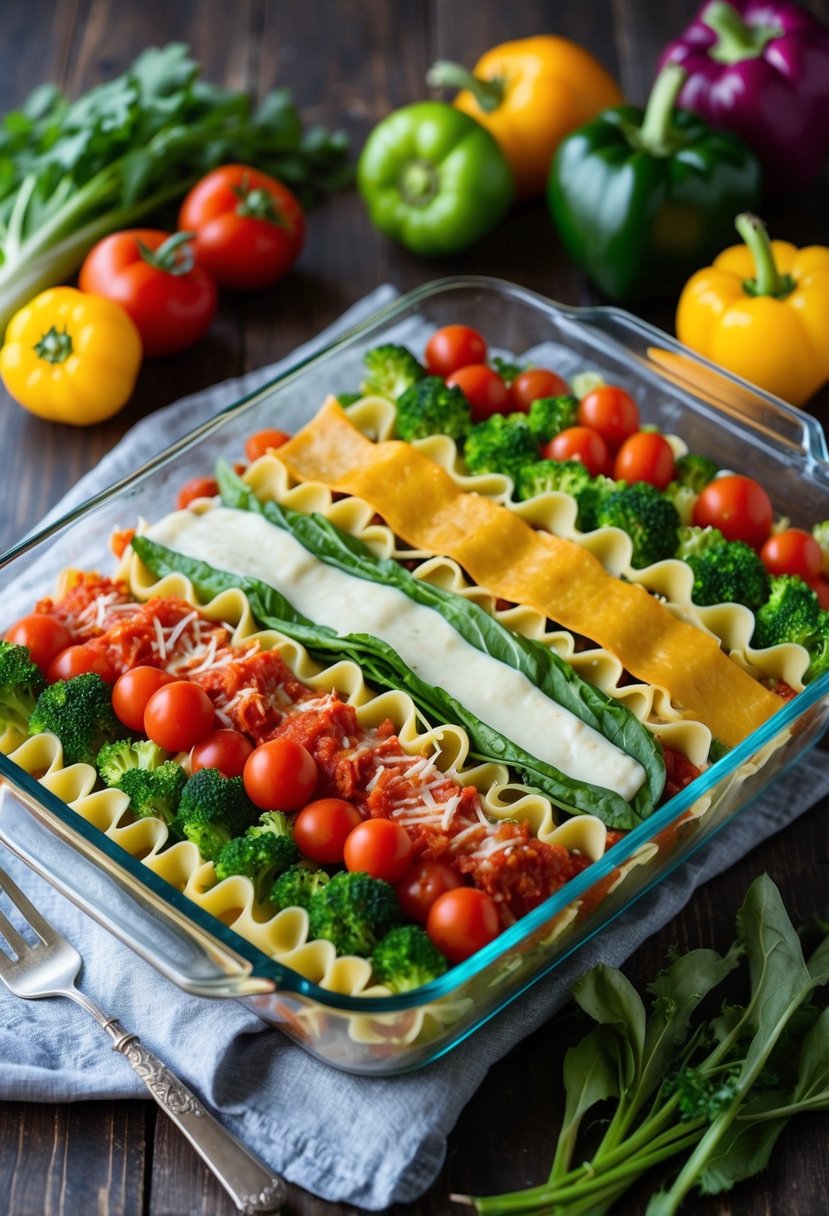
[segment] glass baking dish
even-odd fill
[[[366,1074],[390,1074],[422,1066],[448,1051],[602,928],[742,811],[783,770],[819,738],[829,719],[829,674],[814,682],[593,864],[477,954],[420,990],[396,996],[348,996],[330,991],[274,960],[160,878],[8,758],[0,754],[0,839],[100,923],[187,992],[205,996],[239,998],[313,1054],[338,1068]],[[824,434],[816,420],[712,367],[657,330],[618,310],[565,308],[517,286],[480,276],[442,280],[411,292],[250,397],[228,408],[140,470],[15,547],[0,562],[5,582],[2,629],[50,590],[59,571],[67,566],[110,569],[107,536],[143,517],[154,520],[184,480],[241,451],[245,436],[267,425],[293,430],[312,417],[328,393],[349,390],[359,382],[364,351],[383,342],[411,342],[418,350],[425,329],[461,320],[498,339],[499,350],[520,353],[552,345],[571,369],[594,369],[635,392],[644,420],[682,437],[691,449],[713,454],[721,466],[749,472],[772,489],[776,511],[803,525],[829,516],[829,465]]]

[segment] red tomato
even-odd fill
[[[297,811],[308,803],[316,790],[318,775],[316,763],[305,747],[295,741],[276,738],[256,746],[246,761],[243,774],[246,792],[251,801],[262,810],[281,810],[287,812]]]
[[[145,665],[141,665],[123,673],[115,683],[112,694],[113,709],[120,721],[131,730],[138,732],[143,731],[145,710],[149,700],[163,685],[171,683],[175,680],[174,676],[156,667]]]
[[[821,573],[822,567],[822,553],[819,545],[810,533],[800,529],[790,528],[768,538],[760,550],[760,556],[769,573],[775,575],[789,574],[798,576],[807,582],[814,583]]]
[[[629,483],[646,482],[661,490],[665,489],[675,476],[675,461],[672,448],[664,436],[655,432],[639,432],[632,435],[623,442],[616,455],[613,467],[613,476],[618,480],[623,480]]]
[[[604,439],[597,432],[581,425],[564,429],[541,448],[541,458],[562,461],[578,460],[584,464],[591,476],[609,473],[611,459],[609,449]]]
[[[611,448],[616,449],[627,439],[638,431],[640,421],[638,408],[632,397],[622,388],[612,385],[601,385],[584,396],[580,402],[578,410],[578,420],[581,425],[592,428],[600,434]]]
[[[245,443],[245,453],[248,460],[252,463],[272,449],[277,449],[289,441],[291,437],[288,433],[275,428],[261,430],[249,436]]]
[[[417,923],[425,925],[432,905],[438,897],[447,891],[463,885],[463,879],[454,867],[442,861],[422,859],[414,863],[396,885],[396,892],[401,908],[406,916]]]
[[[171,752],[188,751],[212,731],[214,718],[213,705],[207,693],[195,682],[184,680],[175,680],[161,686],[147,701],[144,716],[144,730],[148,737],[160,747]]]
[[[79,285],[82,291],[106,297],[122,305],[138,328],[146,357],[171,356],[191,346],[205,334],[215,315],[218,299],[216,284],[206,270],[194,263],[191,243],[183,239],[185,233],[170,234],[156,229],[134,229],[114,233],[100,241],[88,254],[80,270]]]
[[[323,865],[343,863],[344,847],[349,835],[363,820],[359,810],[353,804],[339,798],[325,798],[309,803],[299,812],[294,821],[294,840],[303,855],[313,861]]]
[[[773,520],[773,507],[768,495],[759,482],[741,475],[734,474],[716,478],[703,489],[694,505],[693,524],[700,527],[716,527],[730,540],[740,540],[757,548],[763,545],[769,535]]]
[[[71,645],[59,653],[50,663],[45,676],[49,684],[61,680],[67,680],[79,675],[94,672],[101,676],[109,685],[115,682],[117,674],[106,656],[96,649],[86,644]]]
[[[220,729],[214,731],[194,745],[190,754],[191,769],[194,773],[204,768],[216,768],[227,778],[242,776],[247,759],[253,750],[253,743],[241,732],[231,729]]]
[[[461,367],[448,376],[446,382],[448,386],[457,386],[462,390],[470,404],[473,419],[477,422],[482,421],[494,414],[505,412],[509,404],[509,392],[503,380],[495,371],[484,364],[479,363]]]
[[[71,645],[72,639],[68,629],[56,618],[46,613],[34,613],[15,622],[5,634],[5,640],[11,643],[27,647],[32,661],[44,672],[59,653]]]
[[[825,576],[821,575],[812,585],[815,592],[817,594],[821,609],[824,611],[829,611],[829,581]]]
[[[200,498],[208,498],[215,497],[219,492],[218,482],[214,477],[200,476],[192,479],[180,487],[175,504],[179,510],[185,509],[194,501]]]
[[[510,402],[515,411],[528,412],[532,402],[540,398],[561,396],[569,393],[569,386],[564,379],[551,370],[537,368],[521,372],[513,381],[510,387]]]
[[[429,911],[426,927],[428,935],[434,945],[454,963],[460,963],[495,939],[501,931],[496,905],[487,894],[475,888],[462,886],[440,895]]]
[[[344,847],[344,862],[349,871],[361,871],[394,884],[402,878],[410,866],[413,854],[412,842],[404,827],[387,819],[377,818],[363,821],[353,829],[346,839]]]
[[[289,189],[276,179],[254,168],[241,164],[229,164],[215,169],[194,186],[185,198],[179,214],[180,229],[195,232],[196,262],[212,274],[221,287],[243,291],[268,287],[283,278],[297,260],[305,242],[305,217],[299,200]]]
[[[469,365],[485,363],[487,355],[487,344],[479,332],[467,326],[456,324],[446,326],[436,331],[428,341],[425,351],[425,363],[429,374],[446,377],[461,368]]]

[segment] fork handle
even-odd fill
[[[195,1095],[142,1043],[137,1035],[126,1032],[117,1020],[109,1019],[103,1025],[113,1040],[113,1050],[124,1055],[157,1102],[180,1130],[227,1191],[243,1214],[278,1213],[288,1196],[284,1181],[271,1172],[210,1114]]]

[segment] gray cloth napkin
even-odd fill
[[[371,1079],[344,1075],[313,1059],[238,1003],[186,996],[90,920],[4,848],[0,860],[49,920],[75,944],[84,958],[83,991],[142,1039],[189,1084],[244,1143],[291,1181],[323,1197],[374,1210],[415,1199],[430,1185],[443,1163],[448,1133],[491,1065],[564,1005],[573,978],[600,960],[617,966],[647,937],[677,913],[697,886],[726,868],[757,843],[786,825],[829,791],[829,770],[820,755],[808,756],[667,881],[650,893],[564,964],[443,1059],[415,1073],[395,1078]],[[0,986],[0,1098],[55,1101],[146,1096],[146,1091],[125,1060],[109,1051],[107,1038],[89,1017],[65,1000],[22,1002]],[[53,512],[55,516],[117,478],[230,401],[270,379],[279,367],[271,367],[168,407],[140,423]],[[41,859],[52,850],[67,874],[73,857],[6,798],[0,809],[0,829],[19,841],[24,834]],[[343,317],[337,327],[343,330],[393,296],[392,288],[382,288]]]

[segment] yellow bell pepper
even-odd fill
[[[799,250],[785,241],[770,241],[763,222],[745,213],[737,217],[736,226],[745,244],[728,248],[715,259],[713,265],[695,273],[682,290],[676,317],[676,334],[682,342],[715,363],[794,404],[803,405],[829,378],[829,247],[811,246]]]
[[[462,89],[452,103],[487,128],[496,139],[510,164],[515,180],[517,198],[528,198],[544,193],[553,154],[562,138],[597,115],[602,109],[622,103],[622,95],[614,79],[592,55],[575,43],[554,35],[540,35],[501,44],[480,57],[472,72],[451,61],[438,61],[426,76],[429,84],[438,87],[456,87]]]
[[[16,313],[10,321],[0,356],[0,377],[11,396],[28,411],[51,421],[86,427],[109,418],[125,404],[134,387],[142,357],[142,345],[138,330],[124,309],[115,302],[68,287],[58,287],[44,291]]]

